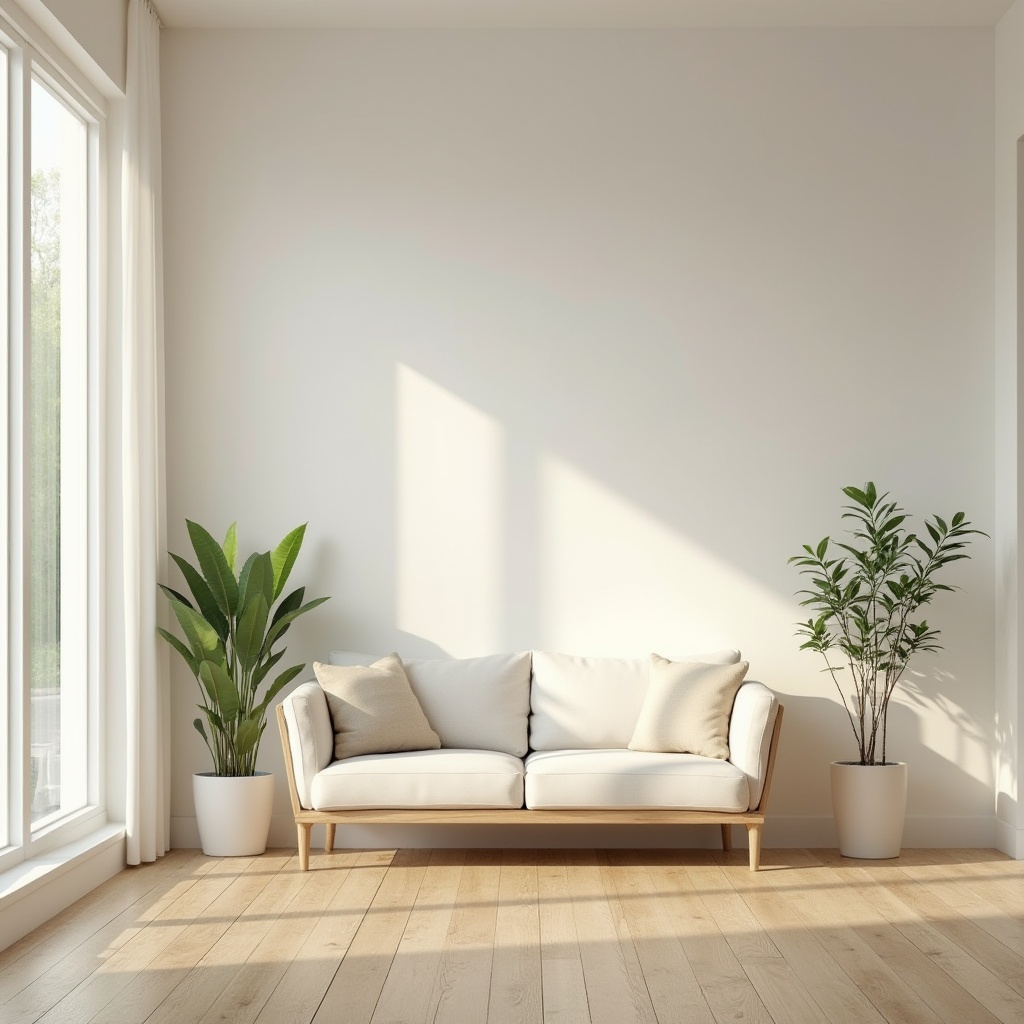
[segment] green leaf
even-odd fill
[[[173,601],[175,600],[190,608],[194,607],[191,601],[186,597],[177,591],[169,587],[159,583],[158,586],[168,599]]]
[[[270,686],[257,710],[261,718],[273,700],[284,687],[298,676],[305,668],[305,664],[300,664],[291,667],[279,675]]]
[[[216,702],[222,718],[229,722],[237,716],[240,705],[240,700],[236,684],[223,665],[207,660],[200,663],[200,673],[203,681],[207,688],[216,694]]]
[[[202,706],[201,709],[206,715],[212,729],[217,733],[225,732],[225,725],[222,719],[213,708]]]
[[[229,526],[222,548],[228,566],[232,573],[234,573],[237,556],[237,523],[235,522]]]
[[[223,648],[219,635],[214,627],[208,623],[204,617],[192,607],[178,600],[170,599],[171,607],[192,649],[197,661],[201,661]]]
[[[272,625],[276,623],[282,616],[298,609],[301,605],[304,597],[305,587],[300,587],[282,600],[275,611],[271,621]]]
[[[214,765],[214,770],[219,772],[221,767],[219,763],[217,754],[212,746],[201,719],[196,717],[193,722],[194,727],[202,737],[211,755]],[[211,727],[216,728],[217,727],[211,719]]]
[[[301,615],[311,610],[329,599],[325,597],[316,599],[281,617],[274,623],[267,635],[263,645],[263,654],[270,650],[273,644],[289,624]]]
[[[235,643],[235,650],[244,672],[249,672],[256,664],[263,649],[269,611],[268,605],[263,593],[257,593],[245,607],[236,630]]]
[[[843,493],[849,498],[858,504],[866,508],[870,509],[872,503],[865,492],[854,486],[848,486],[842,488]]]
[[[189,649],[181,640],[162,627],[157,627],[157,631],[179,654],[186,663],[193,675],[198,676],[198,662]]]
[[[255,717],[245,718],[239,725],[235,735],[235,746],[237,755],[241,758],[248,754],[255,746],[260,737],[261,729],[260,719]]]
[[[257,666],[252,675],[252,685],[254,692],[269,673],[277,664],[287,651],[284,648],[279,651]]]
[[[218,706],[218,696],[215,684],[214,685],[212,674],[208,673],[204,678],[201,668],[201,663],[197,663],[197,676],[208,697],[210,707],[203,707],[209,716],[212,713],[211,708]],[[218,718],[215,722],[211,717],[211,724],[215,726],[219,731],[222,727]]]
[[[829,537],[825,537],[818,545],[815,554],[819,561],[823,560],[827,552],[829,541]]]
[[[190,520],[186,520],[188,531],[203,574],[220,610],[227,616],[232,616],[237,612],[238,598],[238,583],[221,546],[204,527]]]
[[[216,630],[223,641],[227,642],[229,631],[227,619],[221,611],[208,585],[200,573],[186,559],[171,552],[170,556],[179,567],[203,615]]]
[[[268,608],[272,605],[274,598],[274,576],[270,553],[254,553],[246,561],[239,578],[239,609],[245,609],[257,594],[263,594]]]
[[[274,586],[273,599],[279,598],[300,550],[307,524],[303,524],[291,531],[280,543],[271,555],[274,575]]]
[[[880,527],[879,532],[881,534],[888,533],[900,526],[906,519],[906,515],[899,514],[890,518]]]

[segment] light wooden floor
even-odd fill
[[[459,1024],[554,1022],[743,1022],[874,1024],[1024,1023],[1024,865],[990,851],[909,851],[896,862],[845,861],[830,851],[765,851],[763,871],[749,873],[745,853],[455,850],[314,854],[312,872],[299,873],[294,853],[281,851],[250,859],[207,859],[193,851],[175,851],[156,864],[127,870],[0,955],[0,1021],[7,1022],[303,1022],[452,1022]]]

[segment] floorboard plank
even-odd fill
[[[749,873],[746,852],[716,854],[727,881],[736,889],[815,1003],[833,1024],[885,1024],[885,1018],[836,962],[811,928],[807,927],[786,897],[768,883],[768,872],[790,870],[789,855],[794,851],[766,851],[762,863],[762,871]]]
[[[92,891],[63,912],[0,952],[0,1003],[7,1001],[100,931],[105,931],[112,947],[121,934],[126,942],[132,933],[125,928],[143,916],[160,912],[151,910],[153,903],[171,901],[196,882],[198,876],[212,867],[213,862],[207,862],[195,851],[173,851],[154,863],[127,868]]]
[[[84,999],[86,1008],[95,1014],[97,996],[102,997],[110,959],[116,964],[133,955],[137,948],[156,947],[154,952],[159,952],[163,936],[162,925],[170,914],[183,922],[190,922],[236,881],[239,873],[256,869],[256,858],[248,858],[234,866],[216,862],[203,866],[206,870],[174,882],[165,894],[156,889],[80,942],[9,1001],[0,1006],[0,1021],[11,1024],[37,1020],[56,1006],[62,1007],[57,1015],[78,1016],[73,1006],[80,996]],[[75,939],[81,936],[75,928]]]
[[[538,851],[537,855],[542,979],[543,1017],[545,1024],[592,1024],[579,939],[568,886],[565,851]]]
[[[1017,1024],[1024,1019],[1024,998],[944,935],[929,921],[910,908],[883,879],[883,873],[892,878],[884,867],[868,871],[836,855],[825,861],[844,884],[854,891],[916,947],[929,962],[946,974],[955,987],[951,992],[947,981],[936,986],[936,994],[950,993],[946,1008],[951,1015],[961,999],[958,989],[985,1008],[985,1013],[967,1004],[962,1013],[970,1012],[969,1020],[987,1021],[995,1019],[1007,1024]]]
[[[451,925],[465,859],[465,850],[434,850],[431,856],[394,959],[371,1019],[371,1024],[427,1024],[435,1018],[436,1006],[433,997],[440,968],[444,942]]]
[[[598,857],[591,851],[569,851],[567,855],[567,878],[580,945],[584,974],[593,1024],[620,1024],[624,1022],[655,1022],[657,1018],[631,941],[621,942],[617,920],[618,912],[609,900]]]
[[[652,857],[648,868],[654,882],[664,893],[679,932],[681,943],[714,1016],[719,1021],[741,1020],[765,1024],[772,1024],[771,1017],[736,957],[731,947],[708,912],[688,873],[687,861],[691,860],[698,865],[712,862],[710,854],[695,855],[691,853],[682,856],[672,851],[649,851]]]
[[[462,871],[454,910],[443,948],[431,1003],[434,1008],[433,1024],[462,1024],[486,1020],[489,997],[500,878],[500,855],[489,851],[469,851]]]
[[[635,946],[654,1011],[660,1024],[714,1024],[714,1017],[691,965],[681,945],[663,893],[657,889],[646,867],[646,854],[642,852],[610,851],[608,855],[611,879],[617,890]]]
[[[41,1024],[83,1024],[94,1019],[164,952],[176,937],[185,932],[232,883],[232,871],[227,863],[211,864],[211,869],[178,898],[165,905],[165,900],[153,906],[154,910],[162,906],[161,912],[138,922],[143,926],[99,965],[88,978],[71,991],[40,1019]],[[246,869],[254,880],[258,878],[258,861],[251,857]],[[244,894],[238,902],[239,908],[244,907],[254,889],[243,889]]]
[[[198,1024],[260,943],[273,924],[304,884],[304,875],[297,871],[285,871],[287,864],[296,862],[296,856],[289,851],[272,851],[259,858],[253,869],[246,873],[258,890],[236,914],[233,903],[225,901],[204,934],[183,935],[186,940],[176,952],[180,959],[176,965],[179,980],[146,1020],[148,1024]],[[189,938],[199,940],[190,945]]]
[[[1002,940],[1003,923],[984,916],[972,916],[973,902],[965,907],[947,885],[940,885],[916,877],[917,868],[902,867],[896,861],[891,865],[873,865],[868,868],[876,882],[884,885],[901,901],[969,956],[985,965],[1017,993],[1024,996],[1024,956]]]
[[[789,898],[792,907],[837,962],[888,1020],[899,1020],[903,1024],[946,1024],[942,1016],[934,1011],[901,973],[876,947],[890,950],[896,946],[905,955],[910,947],[887,923],[877,918],[863,902],[853,898],[848,889],[836,881],[827,866],[816,858],[806,855],[794,862],[790,871],[767,873],[768,882]]]
[[[401,850],[396,853],[335,974],[313,1019],[320,1024],[334,1024],[337,1020],[348,1024],[369,1024],[391,967],[429,861],[430,851],[418,850]]]
[[[486,1021],[490,1024],[539,1024],[542,1020],[542,980],[537,868],[528,852],[506,851],[502,859],[499,880],[499,899],[496,915],[490,989]]]
[[[332,903],[347,874],[344,870],[309,872],[300,872],[297,859],[289,863],[288,870],[294,877],[287,880],[279,916],[272,923],[253,952],[233,976],[201,1020],[201,1024],[215,1024],[221,1020],[234,1024],[250,1024],[255,1021],[274,992],[290,964],[308,938],[323,908]],[[287,902],[287,892],[293,890],[296,894]]]
[[[717,863],[688,865],[687,872],[706,909],[731,947],[737,959],[742,963],[761,958],[778,959],[782,955],[739,895],[729,884]]]
[[[257,1018],[258,1024],[310,1024],[336,974],[367,911],[371,905],[394,857],[394,851],[341,851],[333,852],[328,859],[329,867],[317,866],[317,873],[331,874],[340,882],[333,898],[322,907],[309,933],[284,971],[273,992]]]

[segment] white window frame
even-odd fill
[[[102,721],[103,691],[99,672],[102,622],[99,598],[102,524],[100,494],[100,454],[103,300],[105,282],[103,214],[106,105],[101,95],[83,78],[37,26],[11,4],[0,0],[0,43],[8,52],[8,108],[0,114],[0,127],[10,141],[6,166],[0,168],[0,183],[8,202],[0,204],[0,239],[8,239],[0,261],[0,337],[6,328],[6,359],[0,359],[0,395],[6,395],[7,415],[0,415],[0,450],[6,453],[6,468],[0,475],[0,531],[7,541],[0,549],[0,620],[9,623],[6,635],[0,629],[0,720],[7,737],[6,785],[0,785],[0,872],[79,839],[106,823]],[[83,663],[87,696],[86,753],[87,770],[86,805],[33,830],[31,819],[28,633],[29,558],[27,469],[29,448],[27,358],[31,341],[30,206],[31,196],[30,109],[32,77],[39,80],[87,125],[87,237],[85,413],[87,425],[85,481],[87,549],[84,553],[86,606]]]

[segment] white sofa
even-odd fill
[[[721,824],[724,848],[729,849],[732,824],[747,826],[751,869],[758,869],[761,833],[783,708],[767,686],[747,679],[738,686],[727,721],[727,757],[629,748],[648,697],[652,659],[584,658],[542,651],[472,658],[408,661],[402,665],[412,690],[440,745],[435,749],[376,752],[336,759],[335,723],[323,688],[315,681],[301,684],[279,705],[278,714],[302,869],[308,869],[311,827],[326,824],[326,850],[333,849],[337,824],[422,823],[539,824]],[[718,651],[674,660],[701,665],[738,664],[739,651]],[[328,665],[370,666],[373,656],[332,652]]]

